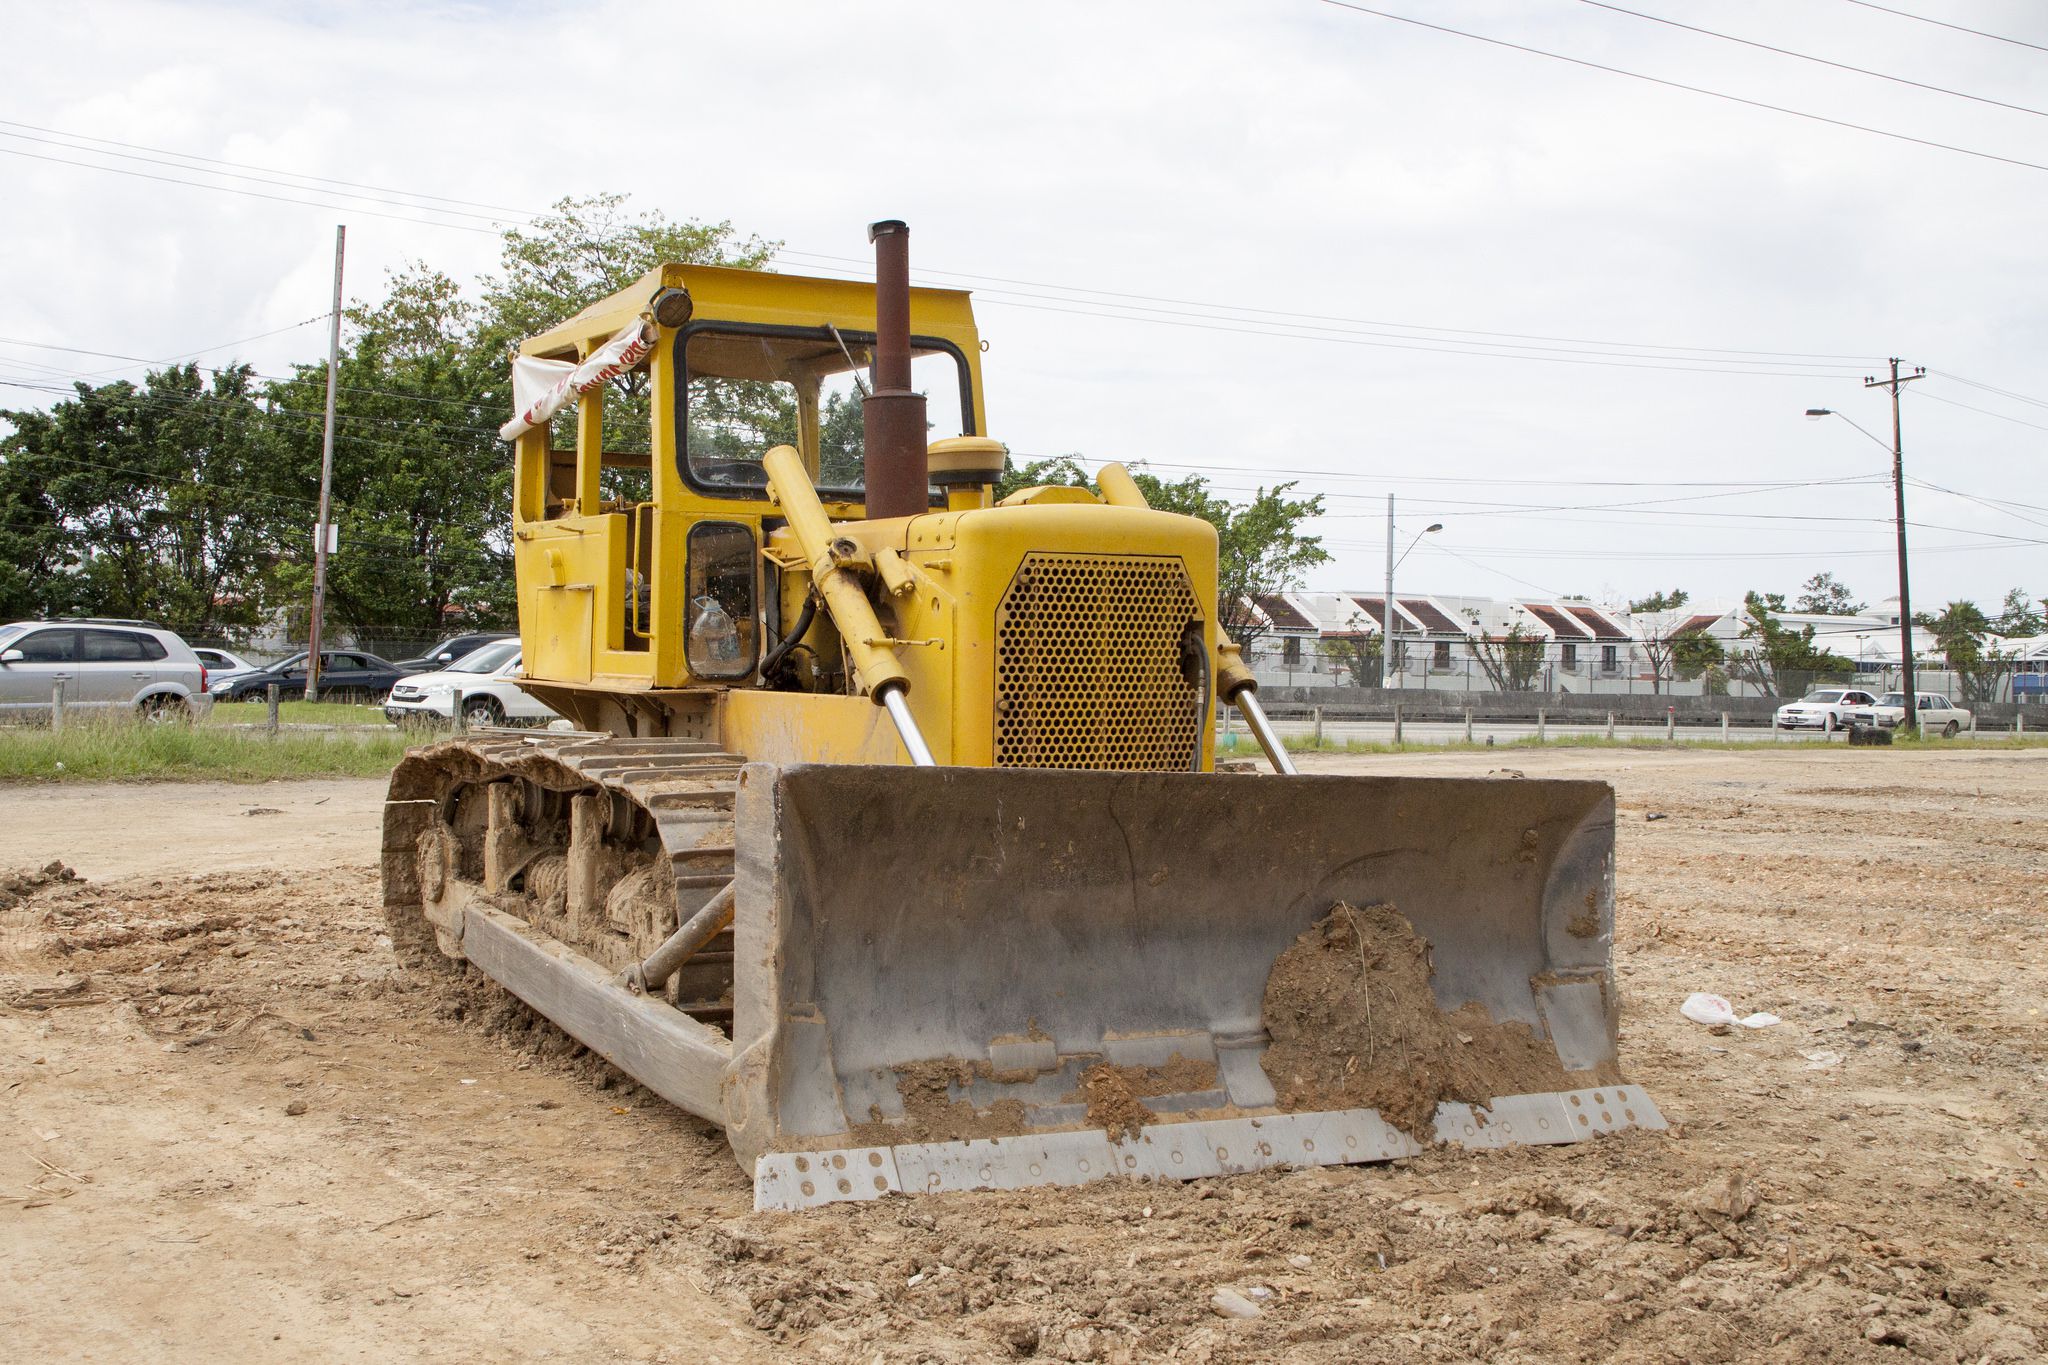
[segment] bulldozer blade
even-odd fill
[[[1563,1142],[1663,1122],[1649,1096],[1619,1078],[1612,974],[1613,796],[1606,783],[1411,777],[1268,776],[748,764],[738,786],[733,1050],[722,1093],[728,1138],[755,1175],[757,1208],[794,1208],[888,1193],[1073,1183],[1110,1176],[1194,1178],[1270,1167],[1389,1160],[1442,1140],[1477,1147]],[[1342,978],[1289,1032],[1274,1020],[1281,963],[1304,963]],[[1370,996],[1381,963],[1416,962],[1426,1018],[1399,1023],[1401,1000]],[[1509,1060],[1484,1073],[1416,1051],[1436,1036]],[[1396,1095],[1412,1082],[1426,1091],[1410,1113],[1358,1097]],[[1301,1074],[1335,1078],[1323,1096]]]

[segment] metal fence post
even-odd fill
[[[51,729],[53,734],[61,733],[64,727],[65,715],[65,701],[66,681],[62,677],[53,681]]]
[[[467,730],[466,717],[464,711],[464,692],[459,688],[452,691],[452,716],[455,734],[465,734]]]
[[[278,734],[280,726],[280,691],[278,683],[270,683],[265,687],[267,710],[266,732],[273,737]]]

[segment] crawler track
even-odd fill
[[[742,758],[703,741],[493,731],[437,744],[409,755],[394,772],[385,814],[383,849],[384,910],[395,944],[409,955],[435,962],[462,956],[443,930],[461,905],[481,904],[514,916],[614,972],[641,960],[730,881],[733,874],[732,800]],[[663,988],[668,1003],[705,1024],[730,1033],[733,948],[729,929],[708,943]]]

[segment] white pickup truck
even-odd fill
[[[1918,724],[1921,734],[1937,734],[1951,737],[1970,727],[1973,715],[1968,709],[1957,707],[1945,695],[1933,693],[1917,693]],[[1874,705],[1857,707],[1849,713],[1853,724],[1873,725],[1885,729],[1893,729],[1904,723],[1906,697],[1903,692],[1890,692],[1880,697]]]

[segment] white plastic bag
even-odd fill
[[[1693,993],[1680,1005],[1680,1012],[1685,1018],[1704,1025],[1738,1025],[1753,1029],[1768,1027],[1782,1022],[1777,1016],[1761,1012],[1739,1017],[1735,1014],[1732,1004],[1725,997],[1707,993]]]

